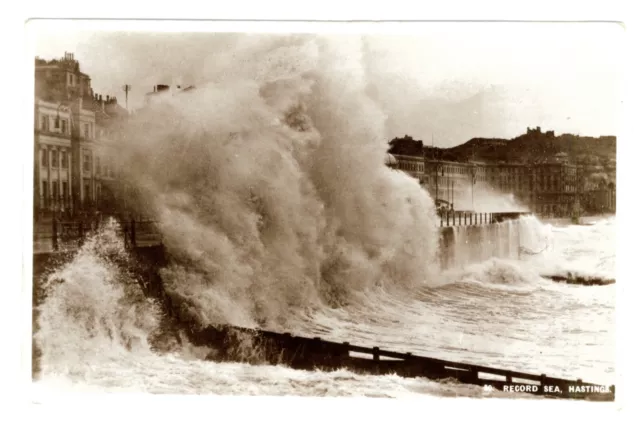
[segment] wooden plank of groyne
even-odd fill
[[[490,367],[390,351],[374,347],[365,347],[313,338],[299,337],[267,331],[240,327],[226,326],[219,331],[254,337],[256,344],[265,348],[265,361],[270,363],[285,364],[297,369],[312,369],[333,370],[344,368],[359,372],[374,374],[386,374],[393,373],[407,377],[426,377],[434,380],[451,379],[464,383],[503,389],[509,389],[549,396],[583,399],[614,400],[615,387],[570,380]],[[502,379],[486,378],[486,375],[498,376]],[[350,356],[351,351],[360,356]],[[577,386],[583,386],[585,391],[580,390]],[[610,390],[601,393],[600,389]],[[370,355],[370,359],[361,355]],[[572,387],[578,391],[571,392]]]

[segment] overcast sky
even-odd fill
[[[422,26],[419,33],[408,31],[370,35],[365,39],[363,56],[344,58],[362,62],[373,82],[377,100],[389,116],[388,137],[408,135],[441,146],[451,146],[462,143],[473,137],[513,137],[525,131],[528,126],[541,126],[543,130],[594,136],[617,135],[621,102],[622,48],[624,29],[616,24],[579,24],[433,23]],[[34,53],[46,59],[62,57],[65,51],[74,52],[82,71],[90,75],[95,92],[117,96],[124,106],[122,84],[132,85],[129,101],[130,108],[139,106],[145,93],[159,83],[205,83],[217,63],[234,59],[235,36],[207,34],[98,32],[58,25],[53,27],[36,27]]]

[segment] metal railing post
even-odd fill
[[[56,251],[58,250],[58,223],[56,217],[54,216],[52,220],[52,234],[53,250]]]

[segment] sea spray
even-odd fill
[[[269,42],[256,65],[240,59],[230,63],[225,83],[209,82],[181,95],[170,95],[133,117],[123,132],[121,150],[126,179],[138,189],[138,210],[157,219],[173,263],[161,273],[167,290],[188,300],[203,324],[222,322],[241,325],[286,326],[288,311],[299,307],[342,306],[354,299],[353,293],[381,285],[401,289],[428,283],[436,269],[434,261],[438,235],[432,201],[415,180],[385,167],[384,116],[366,93],[366,80],[359,61],[359,41],[344,46],[332,39],[313,39],[302,44],[295,36],[291,42],[285,37],[280,44]],[[247,52],[239,50],[235,56],[256,52],[253,45]],[[295,66],[268,64],[287,63],[295,60]]]
[[[43,375],[58,374],[78,375],[90,370],[97,355],[105,355],[115,358],[134,350],[138,353],[150,352],[149,336],[159,327],[161,311],[154,302],[144,296],[137,280],[130,275],[126,269],[119,266],[117,262],[128,261],[123,243],[117,234],[115,222],[111,221],[95,235],[88,238],[72,260],[49,274],[43,284],[45,299],[38,309],[38,330],[33,334],[40,356],[40,370]]]
[[[607,328],[613,325],[615,293],[607,287],[597,291],[591,288],[580,288],[544,281],[536,276],[535,267],[526,267],[523,262],[494,259],[465,269],[439,288],[426,287],[403,293],[384,285],[355,294],[359,299],[340,308],[298,309],[289,315],[293,333],[308,336],[318,335],[330,340],[411,352],[417,354],[571,378],[580,377],[611,384],[613,373],[612,334]],[[215,349],[191,346],[184,337],[181,347],[160,349],[146,346],[145,339],[153,339],[157,318],[140,324],[140,313],[128,312],[132,300],[107,298],[118,285],[134,289],[131,297],[141,297],[136,291],[137,280],[117,275],[117,263],[126,258],[116,252],[123,250],[121,242],[92,243],[97,248],[83,248],[74,261],[57,270],[58,277],[49,278],[48,293],[39,321],[45,327],[35,334],[45,357],[40,385],[47,389],[166,392],[170,393],[273,394],[305,394],[338,395],[383,389],[390,377],[363,377],[348,373],[310,373],[282,368],[206,362],[202,358],[215,356]],[[581,239],[591,245],[593,254],[607,256],[611,251],[598,249],[611,226],[600,223],[596,226],[552,229],[555,251],[575,252],[574,240]],[[474,395],[463,386],[448,386],[430,382],[398,379],[403,386],[417,382],[432,386],[430,394]],[[85,315],[117,315],[100,323],[85,324],[88,319],[66,309],[70,307],[83,307]],[[87,278],[85,268],[113,282],[107,289],[94,286],[96,278]],[[315,389],[317,381],[332,387],[328,391]],[[61,289],[72,278],[73,294]],[[113,330],[101,327],[124,327],[124,336]],[[251,360],[256,353],[251,344],[246,359]],[[479,319],[490,329],[477,331]],[[145,305],[140,302],[139,310],[154,314]],[[103,239],[118,239],[102,234]]]

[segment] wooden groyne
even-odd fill
[[[286,365],[295,369],[308,370],[330,370],[347,369],[354,372],[374,375],[395,374],[405,377],[423,377],[436,381],[451,380],[466,384],[471,384],[509,392],[521,392],[550,397],[604,401],[612,401],[615,397],[615,385],[607,386],[584,382],[580,379],[571,380],[483,366],[384,350],[377,347],[365,347],[353,345],[347,342],[341,343],[324,340],[318,337],[312,338],[295,336],[288,333],[277,333],[269,331],[228,326],[210,326],[204,329],[188,331],[189,338],[196,345],[213,347],[216,352],[211,355],[210,359],[218,361],[242,361],[261,364]],[[251,345],[249,353],[246,344],[248,339]]]

